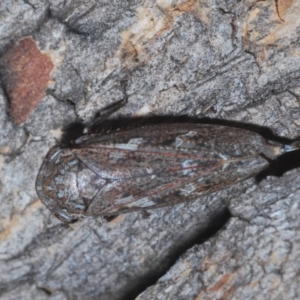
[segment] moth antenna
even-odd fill
[[[122,89],[123,93],[124,94],[122,99],[106,107],[99,111],[99,116],[94,120],[89,123],[83,130],[83,134],[88,135],[92,130],[90,129],[95,126],[100,124],[111,115],[123,107],[128,103],[128,96],[126,92],[126,86],[127,81],[122,81],[121,84]]]

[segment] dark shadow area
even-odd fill
[[[300,150],[299,150],[284,154],[270,162],[269,166],[264,170],[263,170],[255,176],[255,179],[258,184],[268,176],[273,176],[280,177],[286,172],[300,167]]]
[[[216,234],[226,225],[229,220],[231,216],[230,212],[227,208],[223,208],[223,209],[216,213],[212,215],[211,221],[207,225],[205,229],[197,232],[188,239],[185,239],[182,244],[178,245],[178,247],[175,246],[170,250],[169,255],[164,261],[164,263],[159,270],[153,272],[148,274],[142,278],[140,278],[133,284],[131,288],[128,288],[127,291],[124,291],[124,296],[119,300],[134,300],[137,296],[148,288],[156,283],[158,279],[162,277],[176,262],[185,252],[191,248],[196,245],[202,244]]]
[[[96,126],[92,128],[91,133],[101,134],[105,134],[117,130],[123,130],[135,128],[143,126],[159,124],[184,123],[209,124],[214,125],[219,125],[243,129],[258,133],[266,139],[278,142],[284,144],[291,144],[294,140],[277,136],[273,133],[271,129],[253,124],[249,123],[244,123],[233,121],[215,119],[205,118],[194,118],[186,116],[167,116],[159,116],[135,118],[126,118],[108,119],[101,122],[101,124]],[[82,123],[77,121],[77,122],[72,123],[64,128],[65,134],[62,141],[63,144],[67,144],[71,141],[83,135],[83,130],[86,126]],[[97,118],[97,115],[94,116]]]

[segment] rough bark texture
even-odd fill
[[[300,135],[300,38],[300,1],[271,0],[263,1],[213,1],[114,1],[9,0],[0,2],[0,63],[1,67],[0,114],[1,132],[0,147],[0,299],[139,299],[300,299],[300,218],[300,170],[296,169],[287,172],[281,177],[267,176],[258,184],[252,179],[191,203],[151,211],[147,217],[140,213],[122,215],[107,223],[100,219],[88,218],[67,226],[54,218],[37,197],[34,187],[35,178],[41,163],[50,146],[58,142],[63,127],[80,118],[86,122],[92,119],[96,111],[122,98],[120,82],[127,79],[128,105],[115,115],[130,117],[153,115],[165,115],[215,118],[256,124],[270,129],[279,136],[294,138]],[[17,115],[17,119],[26,121],[16,126],[9,113],[17,109],[9,88],[18,66],[5,65],[5,57],[12,45],[28,38],[35,43],[41,54],[50,57],[53,67],[47,89],[37,80],[33,84],[40,94],[35,96],[34,104],[39,103],[29,116]],[[22,96],[31,108],[33,100]],[[12,83],[19,90],[18,80]]]

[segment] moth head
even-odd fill
[[[73,223],[77,221],[80,216],[84,213],[85,208],[85,204],[80,202],[82,202],[78,196],[76,176],[78,169],[78,164],[70,150],[55,146],[48,153],[41,166],[36,181],[36,190],[40,199],[53,214],[61,221],[67,223]]]

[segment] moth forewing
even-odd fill
[[[241,129],[223,126],[198,124],[161,124],[130,129],[99,135],[84,136],[76,140],[74,148],[63,148],[56,146],[49,151],[40,169],[36,183],[36,189],[40,198],[53,213],[63,221],[69,222],[81,216],[113,215],[136,210],[141,210],[169,205],[197,199],[201,196],[217,191],[253,176],[268,165],[268,161],[261,154],[271,158],[278,156],[283,146],[277,144],[267,143],[263,137],[253,132]]]

